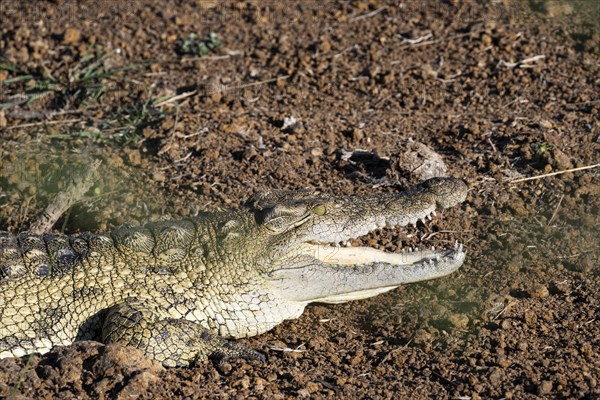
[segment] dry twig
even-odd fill
[[[72,124],[83,121],[79,118],[76,119],[59,120],[53,121],[44,121],[32,123],[26,123],[12,126],[4,128],[7,130],[32,127],[38,126],[49,125]]]
[[[497,65],[497,67],[504,66],[508,68],[514,68],[518,66],[518,67],[523,68],[531,68],[535,66],[537,61],[545,59],[545,55],[537,55],[515,62],[511,62],[503,61],[501,60]]]
[[[515,179],[508,182],[511,183],[515,183],[539,179],[546,177],[557,175],[565,173],[578,171],[583,170],[591,169],[595,168],[600,167],[600,164],[594,164],[596,165],[591,165],[580,167],[544,174],[538,175],[532,177]]]
[[[361,15],[358,16],[351,19],[350,18],[350,22],[353,22],[372,17],[386,10],[388,8],[386,7],[382,7],[380,8],[375,10],[371,12]]]
[[[158,103],[153,106],[158,107],[159,107],[167,104],[190,97],[196,94],[197,92],[195,89],[194,91],[186,92],[176,95]]]
[[[550,226],[554,220],[557,214],[563,200],[565,195],[563,193],[550,219],[547,224],[547,226]]]

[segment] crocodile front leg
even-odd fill
[[[152,302],[135,298],[129,298],[125,302],[114,305],[109,310],[105,318],[102,329],[102,342],[107,343],[116,343],[141,349],[147,357],[155,359],[167,367],[180,366],[186,366],[194,362],[206,360],[210,357],[222,360],[234,358],[254,359],[264,361],[264,356],[256,351],[222,338],[210,332],[197,323],[183,319],[175,319],[171,317],[158,305]]]

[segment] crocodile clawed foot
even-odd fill
[[[250,361],[255,359],[261,363],[266,363],[266,357],[262,353],[235,342],[223,340],[217,349],[212,353],[210,357],[218,360],[219,364],[222,364],[230,360],[237,359],[242,359]]]

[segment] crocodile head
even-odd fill
[[[365,235],[376,229],[388,226],[405,226],[430,219],[436,210],[451,207],[465,200],[468,186],[461,180],[449,178],[433,178],[408,191],[397,193],[340,197],[314,194],[308,191],[300,192],[275,191],[257,194],[248,200],[247,205],[253,213],[263,248],[259,253],[262,275],[271,292],[281,300],[305,303],[316,301],[321,302],[336,303],[369,297],[392,289],[402,284],[430,279],[447,275],[460,267],[466,257],[462,245],[457,244],[451,249],[405,251],[401,253],[390,253],[367,247],[347,247],[348,240]]]

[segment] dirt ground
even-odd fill
[[[600,397],[600,196],[600,168],[588,168],[600,162],[600,29],[600,1],[410,1],[246,2],[178,1],[168,6],[156,0],[95,2],[54,0],[34,3],[3,1],[0,10],[0,130],[0,230],[24,231],[74,173],[94,159],[103,160],[103,179],[54,226],[58,232],[103,231],[130,220],[149,221],[164,215],[187,216],[201,209],[236,206],[252,193],[268,189],[314,188],[330,193],[348,194],[399,191],[434,173],[463,178],[472,187],[467,202],[417,229],[377,231],[362,241],[393,252],[418,243],[441,246],[460,240],[469,250],[462,270],[446,278],[403,287],[372,299],[337,305],[312,305],[299,319],[286,322],[267,333],[241,342],[265,353],[268,362],[206,362],[191,368],[163,369],[131,349],[83,342],[42,355],[0,361],[0,398],[46,398],[302,398],[595,399]],[[516,179],[545,175],[525,182]]]

